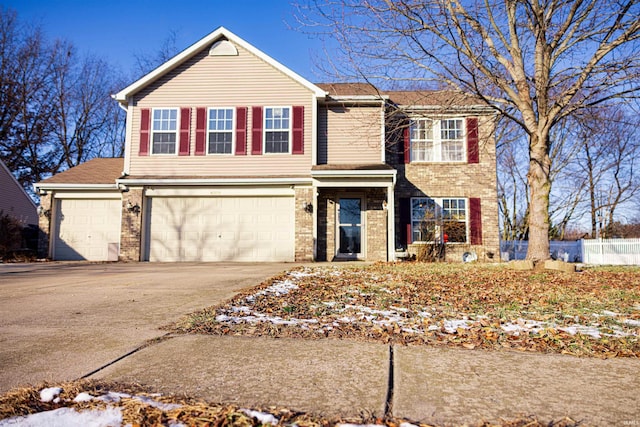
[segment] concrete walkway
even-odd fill
[[[421,422],[450,425],[468,424],[533,415],[544,421],[558,420],[567,417],[582,421],[587,425],[640,425],[640,361],[631,359],[600,360],[565,356],[435,348],[393,346],[344,340],[307,340],[179,335],[142,350],[96,373],[93,378],[148,384],[160,392],[185,394],[216,402],[232,402],[244,406],[262,407],[272,405],[330,416],[337,414],[352,416],[366,414],[380,417],[389,412],[398,417]]]
[[[328,416],[391,415],[419,422],[450,425],[470,424],[533,415],[546,422],[569,417],[589,425],[640,426],[640,359],[599,360],[566,356],[420,347],[407,347],[343,340],[305,340],[187,335],[168,335],[158,327],[173,322],[192,311],[221,302],[241,290],[293,266],[281,264],[99,264],[49,263],[28,265],[0,265],[0,393],[21,385],[66,381],[86,377],[145,384],[162,393],[182,393],[211,401],[238,403],[243,406],[262,407],[273,405]]]

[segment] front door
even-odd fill
[[[338,256],[347,257],[352,257],[357,258],[362,252],[362,198],[350,197],[348,198],[340,198],[338,205]]]

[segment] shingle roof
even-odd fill
[[[483,101],[473,96],[450,90],[440,90],[438,91],[391,91],[385,92],[391,101],[398,105],[407,106],[462,106],[464,107],[478,105],[486,105]]]
[[[57,183],[72,184],[115,184],[116,179],[121,176],[124,166],[124,158],[95,158],[84,163],[53,176],[40,183],[53,184]]]
[[[332,96],[347,96],[376,95],[381,95],[381,93],[373,86],[367,83],[316,83],[316,86],[327,92]]]
[[[317,86],[329,93],[330,96],[360,96],[364,95],[377,96],[387,96],[391,102],[403,106],[454,106],[463,107],[481,105],[485,105],[483,101],[475,97],[452,90],[439,90],[391,91],[381,91],[372,85],[367,83],[316,83]]]

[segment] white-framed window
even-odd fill
[[[176,154],[177,146],[179,124],[178,123],[178,108],[159,108],[152,110],[152,123],[151,130],[152,154]]]
[[[411,122],[410,134],[411,144],[411,162],[466,162],[465,139],[465,120],[461,118],[449,118],[437,120],[424,118],[426,119],[416,119]]]
[[[291,107],[265,107],[264,112],[264,153],[290,153],[291,147]]]
[[[231,154],[233,151],[234,108],[209,108],[208,113],[208,129],[207,133],[208,137],[208,154]]]
[[[415,197],[411,199],[411,220],[412,242],[433,242],[466,243],[468,240],[468,203],[466,198],[439,198]]]

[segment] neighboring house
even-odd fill
[[[499,251],[495,145],[493,138],[493,112],[477,101],[449,92],[380,92],[366,84],[312,84],[225,29],[219,28],[181,53],[113,96],[127,111],[125,159],[95,159],[35,185],[51,216],[41,216],[41,228],[50,232],[40,244],[44,253],[55,259],[78,259],[140,261],[295,261],[350,259],[394,261],[397,249],[417,250],[426,240],[448,238],[447,257],[460,260],[463,252],[472,252],[482,259],[491,259]]]
[[[0,159],[0,212],[11,216],[24,225],[33,224],[38,224],[38,217],[35,203],[18,182],[3,162]]]

